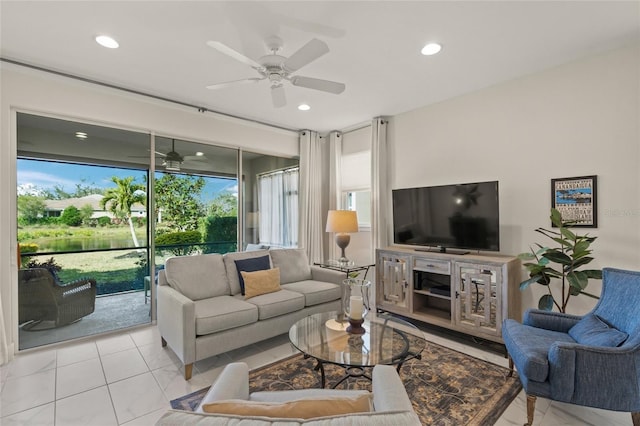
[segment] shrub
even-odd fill
[[[203,252],[208,253],[224,253],[236,250],[237,240],[237,217],[233,216],[228,216],[224,217],[218,216],[207,216],[203,221],[203,241],[209,244],[204,247]]]
[[[32,243],[22,243],[20,244],[19,245],[21,254],[22,253],[33,253],[37,252],[39,247],[38,244]]]
[[[97,222],[99,226],[103,227],[107,226],[111,224],[111,218],[107,216],[101,216],[97,218]]]
[[[183,231],[181,232],[175,232],[167,233],[157,236],[155,242],[157,246],[168,246],[167,249],[177,256],[192,254],[196,249],[192,245],[200,243],[202,239],[200,231]]]
[[[83,218],[81,213],[77,207],[73,206],[69,206],[65,208],[59,220],[64,224],[75,227],[76,226],[81,226]]]

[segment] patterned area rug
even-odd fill
[[[487,362],[427,341],[421,360],[416,359],[408,361],[402,366],[400,375],[417,414],[425,425],[457,426],[462,425],[493,425],[522,388],[515,372],[513,377],[507,377],[508,369]],[[250,372],[250,391],[300,389],[320,387],[320,374],[314,370],[315,360],[305,359],[299,354],[257,369]],[[171,401],[172,408],[193,411],[209,388],[206,388]],[[328,388],[339,381],[344,375],[344,369],[328,364],[325,368]],[[370,382],[365,379],[350,379],[338,388],[371,389]]]

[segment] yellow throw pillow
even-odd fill
[[[362,395],[361,396],[348,398],[342,397],[309,398],[280,403],[234,400],[222,401],[204,404],[202,408],[205,412],[210,413],[250,416],[262,416],[266,417],[308,419],[318,417],[367,412],[371,412],[371,395]]]
[[[279,268],[272,268],[274,269],[263,270],[252,272],[241,271],[245,287],[245,300],[259,295],[275,292],[281,290],[280,283],[280,272]]]

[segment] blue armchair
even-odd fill
[[[591,312],[583,316],[578,316],[532,309],[526,312],[522,324],[512,319],[505,320],[503,326],[503,337],[508,353],[511,373],[515,365],[527,396],[527,425],[532,425],[536,398],[542,397],[557,401],[617,411],[630,412],[634,426],[640,426],[640,273],[610,268],[604,268],[601,298]]]

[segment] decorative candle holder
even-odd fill
[[[342,303],[344,312],[350,324],[346,331],[351,334],[364,334],[365,330],[362,326],[365,317],[369,311],[370,307],[369,298],[369,294],[371,285],[371,281],[355,278],[350,278],[343,281],[342,290]]]
[[[346,327],[346,332],[350,334],[360,335],[365,333],[366,331],[364,327],[362,327],[362,325],[364,321],[364,319],[351,319],[351,317],[348,321],[350,325]]]

